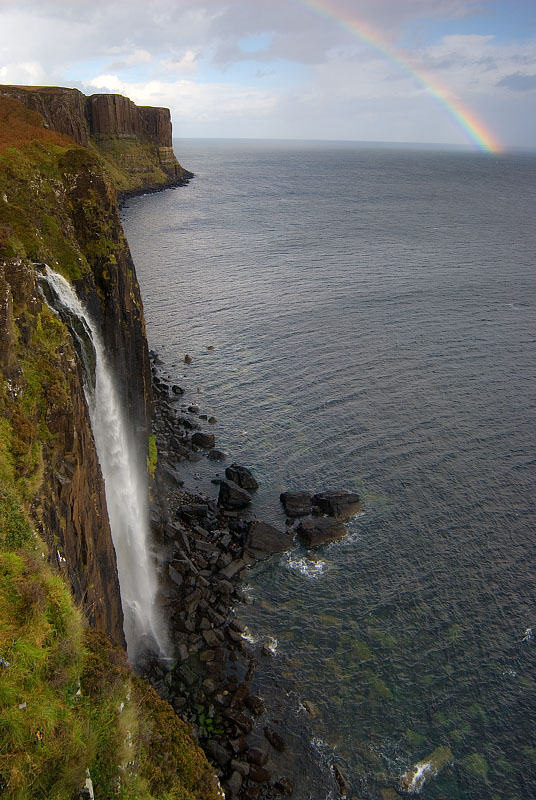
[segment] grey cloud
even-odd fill
[[[504,77],[495,85],[519,92],[524,92],[536,90],[536,75],[528,75],[524,74],[517,72]]]

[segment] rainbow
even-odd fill
[[[440,86],[421,71],[417,71],[403,56],[392,48],[377,31],[351,13],[339,6],[336,0],[297,0],[304,6],[322,16],[335,22],[355,37],[372,47],[413,79],[417,84],[421,86],[443,107],[475,145],[482,151],[492,153],[499,153],[503,151],[503,147],[484,126],[480,120],[471,112],[447,89]]]

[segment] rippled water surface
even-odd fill
[[[161,352],[174,378],[196,393],[202,410],[217,417],[217,446],[254,470],[261,483],[254,509],[264,518],[283,525],[278,496],[283,489],[358,489],[365,512],[350,524],[348,538],[314,552],[312,561],[301,548],[264,564],[250,575],[252,603],[242,612],[254,637],[278,639],[276,655],[264,665],[264,680],[281,680],[294,697],[312,701],[320,712],[313,721],[319,754],[344,766],[355,796],[388,799],[404,793],[400,777],[418,762],[442,762],[438,774],[426,769],[422,797],[476,800],[523,800],[536,796],[535,587],[536,224],[536,157],[524,154],[495,157],[477,153],[378,149],[373,147],[227,142],[179,141],[174,149],[196,177],[187,188],[132,200],[123,215],[144,298],[150,346]],[[200,480],[218,467],[199,464]],[[185,352],[194,358],[190,367],[182,363]]]

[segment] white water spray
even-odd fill
[[[63,311],[79,330],[72,331],[83,347],[84,330],[94,349],[94,381],[91,377],[92,366],[84,365],[89,374],[83,382],[98,456],[104,480],[109,519],[116,556],[124,619],[124,630],[130,661],[135,662],[137,654],[145,647],[162,657],[168,656],[168,642],[162,621],[157,617],[155,603],[157,588],[156,572],[148,548],[148,504],[145,465],[141,463],[135,443],[127,426],[123,410],[99,332],[68,282],[47,266],[43,276],[61,307],[52,304],[57,312]]]

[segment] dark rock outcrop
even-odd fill
[[[340,519],[346,519],[360,511],[361,507],[359,496],[355,493],[344,491],[328,491],[315,494],[312,499],[314,505],[319,509],[320,513],[325,514]]]
[[[255,520],[249,523],[249,527],[245,545],[245,553],[257,559],[261,559],[273,553],[289,550],[292,546],[292,537],[287,533],[282,532],[273,526],[261,521]]]
[[[314,547],[330,541],[342,538],[347,532],[345,527],[341,522],[329,517],[321,517],[316,519],[306,520],[300,523],[297,529],[298,536],[310,547]]]
[[[250,494],[232,481],[227,480],[223,480],[220,485],[218,503],[222,507],[229,510],[238,510],[243,509],[250,505],[252,499]]]
[[[284,507],[286,514],[291,518],[311,515],[312,509],[312,501],[311,494],[303,491],[296,491],[281,493],[280,500]]]
[[[227,479],[234,482],[243,489],[254,490],[258,489],[259,485],[252,473],[249,469],[240,465],[234,463],[225,469],[225,474]]]

